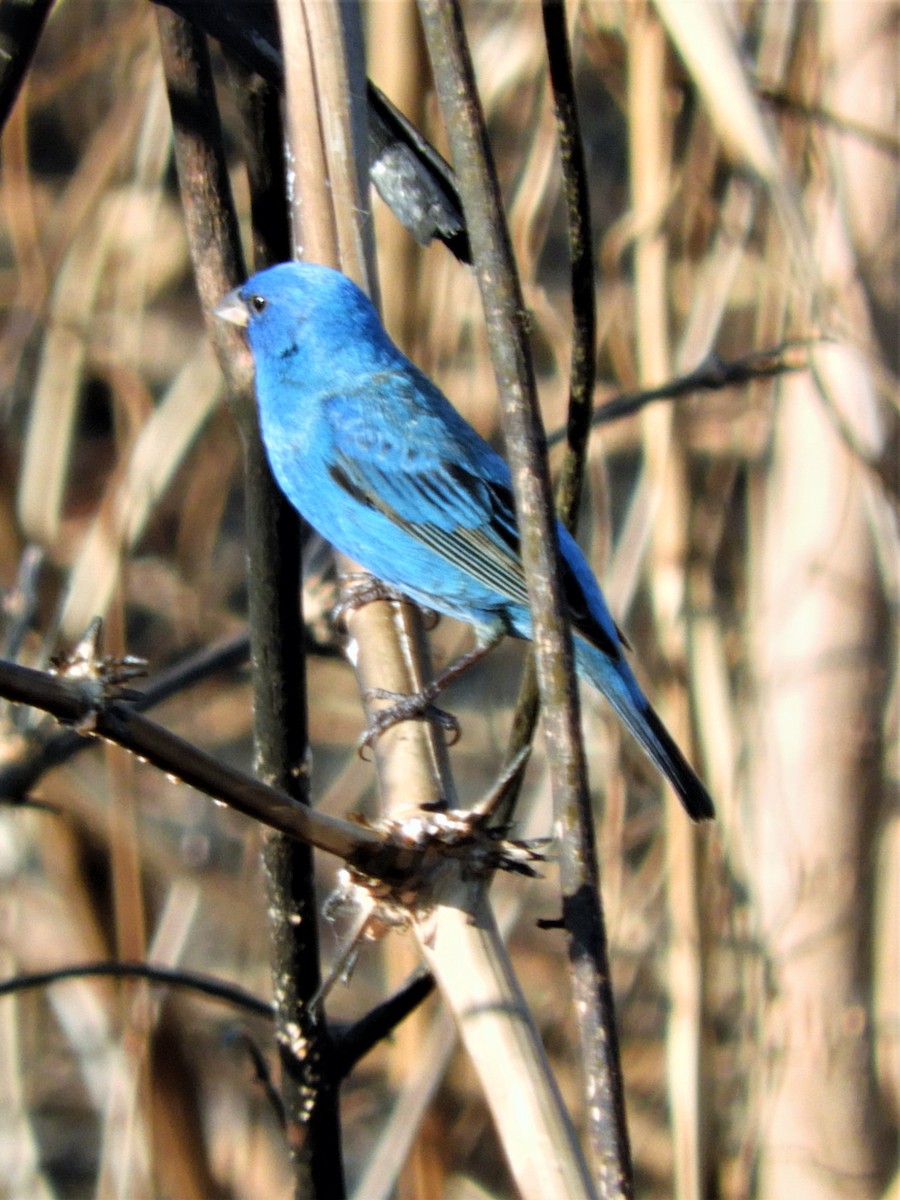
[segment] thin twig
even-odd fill
[[[139,979],[192,992],[271,1021],[275,1016],[274,1006],[238,985],[202,973],[140,961],[107,960],[72,964],[51,970],[19,973],[9,979],[0,981],[0,998],[49,987],[73,979],[98,978]],[[354,1023],[334,1027],[334,1052],[331,1064],[339,1081],[346,1078],[356,1064],[380,1042],[389,1037],[396,1027],[434,991],[434,982],[430,973],[419,971],[398,990]]]
[[[362,1018],[335,1036],[332,1065],[338,1079],[346,1079],[356,1064],[380,1042],[388,1038],[395,1028],[434,991],[434,977],[429,973],[420,971],[396,992],[374,1008]]]
[[[243,1046],[253,1065],[257,1080],[280,1128],[286,1133],[286,1119],[284,1105],[279,1091],[273,1079],[269,1063],[256,1041],[249,1034],[246,1030],[240,1030],[237,1039]],[[274,1012],[270,1012],[270,1016],[274,1016]]]
[[[17,994],[30,990],[45,988],[66,980],[96,977],[142,979],[195,992],[253,1014],[271,1019],[273,1015],[272,1005],[238,986],[204,974],[149,963],[112,960],[74,964],[52,970],[18,974],[11,979],[0,981],[0,997]]]
[[[566,439],[567,449],[556,484],[556,514],[574,535],[584,476],[596,373],[596,308],[593,243],[587,171],[583,149],[566,24],[566,6],[554,0],[543,0],[542,11],[549,69],[557,120],[567,211],[567,228],[571,265],[571,289],[573,328],[567,423],[555,440]],[[512,758],[533,739],[539,711],[537,681],[532,652],[524,670],[512,724],[508,754]],[[507,792],[497,816],[501,822],[511,819],[524,776],[522,772]]]
[[[900,140],[895,133],[882,130],[840,114],[822,105],[812,103],[807,100],[790,96],[782,89],[763,86],[757,86],[758,95],[774,107],[788,114],[830,127],[841,133],[846,133],[895,158],[900,157]]]
[[[824,339],[787,340],[776,346],[726,361],[713,352],[692,371],[674,378],[659,386],[613,396],[595,409],[590,422],[591,428],[607,424],[635,414],[651,403],[663,400],[674,400],[698,391],[714,391],[809,368],[809,357],[801,351]],[[555,446],[566,438],[566,429],[558,429],[548,435],[548,446]]]
[[[549,69],[556,113],[567,210],[567,226],[571,268],[571,285],[573,333],[566,432],[567,451],[556,487],[557,514],[569,530],[573,532],[582,491],[596,375],[596,319],[595,274],[588,180],[581,135],[571,58],[566,25],[566,7],[555,0],[543,0],[542,10]]]

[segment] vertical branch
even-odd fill
[[[343,1184],[337,1085],[327,1067],[329,1040],[327,1028],[310,1004],[320,985],[317,909],[312,848],[280,833],[268,833],[263,851],[267,883],[277,1035],[282,1071],[282,1092],[298,1197],[341,1197]],[[305,663],[302,630],[300,560],[300,519],[274,483],[258,427],[254,425],[245,439],[245,478],[251,648],[254,672],[254,741],[256,770],[261,779],[308,803]]]
[[[328,1065],[330,1038],[327,1026],[309,1006],[321,983],[313,854],[310,848],[280,833],[268,833],[264,848],[272,946],[272,969],[277,1010],[277,1033],[282,1069],[282,1094],[298,1196],[341,1196],[343,1189],[338,1083]],[[245,478],[250,627],[255,674],[254,703],[254,739],[257,771],[264,780],[308,803],[306,688],[303,635],[300,546],[302,521],[273,479],[256,420],[245,436]],[[275,95],[267,85],[241,101],[244,117],[257,269],[290,256],[290,228],[285,201],[283,161],[283,129]]]
[[[316,81],[318,111],[326,161],[329,203],[334,224],[338,260],[342,270],[367,291],[377,305],[377,282],[368,206],[365,200],[365,190],[368,186],[368,143],[365,101],[365,67],[359,4],[322,4],[314,0],[302,0],[301,6],[308,28]],[[350,78],[351,61],[355,67],[353,85]]]
[[[567,210],[567,227],[571,265],[571,287],[573,322],[573,336],[566,433],[566,451],[557,487],[557,513],[568,529],[574,531],[583,483],[592,413],[596,372],[596,310],[593,245],[587,172],[580,130],[570,49],[567,34],[565,5],[554,0],[541,0],[549,69],[556,113]]]
[[[592,415],[596,367],[596,302],[594,286],[593,244],[587,171],[582,144],[564,5],[557,0],[542,0],[542,11],[549,70],[556,114],[567,211],[567,228],[571,265],[571,286],[573,333],[566,431],[566,448],[556,488],[556,509],[560,520],[574,534],[584,477]],[[510,742],[510,757],[514,757],[533,737],[539,710],[537,684],[533,654],[529,654],[515,711]],[[498,823],[509,821],[520,787],[512,785],[497,810]]]
[[[300,611],[299,520],[273,483],[259,433],[253,402],[251,364],[243,341],[220,322],[210,321],[210,333],[231,386],[234,409],[244,440],[251,648],[254,670],[254,734],[256,769],[262,778],[303,802],[307,799],[305,693]],[[298,1195],[341,1196],[343,1188],[336,1089],[327,1073],[327,1029],[314,1020],[308,1003],[320,985],[315,900],[311,849],[278,833],[267,840],[265,859],[271,917],[272,962],[285,1111]],[[176,152],[185,216],[201,301],[206,312],[222,294],[245,276],[207,49],[202,35],[188,22],[162,9],[158,19],[175,135]]]
[[[532,366],[527,348],[523,305],[458,3],[421,0],[420,10],[459,181],[484,305],[489,343],[501,397],[521,531],[522,550],[532,608],[539,685],[543,705],[557,825],[560,834],[564,914],[591,1106],[591,1137],[599,1165],[601,1191],[604,1196],[632,1194],[630,1159],[594,839],[589,813],[588,791],[570,635],[564,619],[557,566],[557,547],[543,432],[538,415]]]
[[[336,9],[314,3],[307,5],[288,0],[278,5],[286,67],[287,157],[293,169],[292,218],[294,222],[294,245],[302,250],[302,258],[342,269],[364,287],[374,285],[371,253],[348,225],[348,217],[357,222],[364,209],[354,157],[341,147],[352,144],[351,105],[364,96],[364,72],[360,61],[354,86],[348,86],[343,33]],[[376,687],[403,694],[419,691],[422,686],[421,654],[424,647],[420,620],[411,606],[374,603],[350,612],[346,622],[357,647],[356,669],[362,690]],[[382,797],[387,806],[410,807],[444,801],[453,794],[443,748],[430,725],[417,720],[397,724],[378,739],[374,750]],[[353,8],[348,6],[344,17],[349,21]],[[366,154],[365,141],[356,154]],[[326,108],[329,136],[325,138]],[[307,144],[318,139],[318,149]]]
[[[285,142],[293,248],[292,257],[334,266],[338,265],[338,244],[334,212],[329,191],[328,166],[309,37],[307,14],[304,4],[276,0],[284,64]]]
[[[254,265],[258,268],[290,258],[290,225],[288,220],[283,149],[284,138],[280,96],[276,87],[253,72],[236,59],[230,59],[228,65],[232,93],[240,114],[250,194]]]

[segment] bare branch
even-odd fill
[[[137,712],[133,704],[123,699],[98,700],[97,688],[81,680],[69,680],[0,659],[0,695],[10,700],[35,707],[83,730],[86,737],[97,736],[119,744],[162,771],[266,825],[364,868],[367,873],[392,875],[410,859],[407,853],[395,854],[377,832],[314,811],[260,781],[228,765]]]

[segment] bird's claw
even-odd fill
[[[346,629],[346,617],[349,613],[370,603],[381,601],[400,603],[406,598],[402,593],[392,588],[377,577],[361,572],[343,574],[339,576],[341,595],[339,600],[332,610],[332,618],[335,625],[343,625]]]
[[[343,625],[346,630],[346,618],[347,614],[370,603],[381,601],[396,603],[408,602],[408,597],[402,592],[392,587],[376,577],[364,572],[340,573],[341,597],[332,610],[332,619],[335,626]],[[440,613],[419,605],[426,631],[434,630],[440,619]]]
[[[392,705],[372,715],[369,726],[359,741],[358,748],[361,757],[366,758],[365,751],[371,750],[380,736],[395,724],[407,720],[429,720],[451,734],[450,746],[455,745],[461,735],[459,720],[450,713],[437,707],[434,702],[440,690],[433,683],[418,693],[411,694],[399,693],[379,688],[367,689],[364,696],[367,702],[375,699],[392,701]]]
[[[419,604],[418,609],[423,623],[424,631],[429,632],[434,630],[440,622],[441,614],[437,611],[433,609],[425,607]]]

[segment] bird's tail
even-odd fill
[[[689,816],[695,821],[712,819],[715,814],[713,802],[707,790],[641,691],[628,666],[623,660],[612,662],[604,652],[576,638],[576,655],[579,669],[608,699],[622,720],[653,762],[672,784]]]

